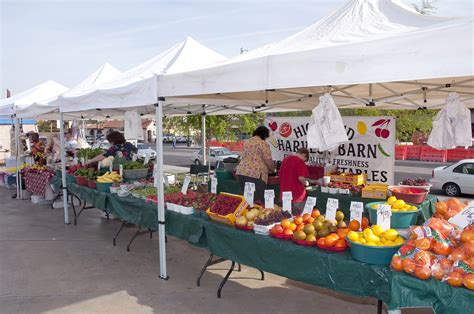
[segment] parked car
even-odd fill
[[[95,143],[92,147],[93,148],[100,148],[104,150],[108,150],[109,149],[111,145],[110,144],[107,140],[102,140],[104,141],[99,141]]]
[[[469,194],[474,194],[474,159],[465,159],[448,166],[433,168],[432,174],[432,178],[430,181],[433,189],[442,189],[447,196],[457,196],[462,193]]]
[[[209,159],[211,167],[215,167],[217,162],[219,161],[223,161],[225,159],[229,157],[237,158],[241,157],[237,154],[232,152],[226,148],[222,147],[210,147],[210,155]],[[203,163],[202,153],[202,149],[200,149],[200,150],[193,153],[192,158],[192,162],[195,164],[199,165]]]
[[[138,158],[145,158],[147,154],[150,158],[151,159],[155,159],[156,157],[156,151],[152,149],[146,145],[142,143],[138,143],[137,146],[138,152],[137,154]]]

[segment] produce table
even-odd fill
[[[315,190],[308,190],[308,196],[313,196],[317,197],[317,201],[316,206],[324,215],[328,197],[329,198],[334,198],[339,200],[339,209],[344,213],[345,217],[350,218],[350,207],[351,201],[363,202],[365,207],[365,204],[373,202],[379,202],[384,200],[377,199],[363,198],[356,196],[345,195],[341,194],[337,194],[323,193],[318,188]],[[435,211],[435,205],[438,199],[435,195],[428,194],[426,199],[423,203],[419,205],[421,207],[421,211],[420,215],[418,219],[418,224],[420,224],[431,217],[432,217]],[[365,212],[364,215],[368,217],[368,213]]]
[[[218,179],[217,192],[218,193],[224,192],[228,193],[237,194],[243,195],[243,191],[241,188],[240,184],[237,180],[233,179]],[[275,200],[279,199],[280,190],[280,186],[279,184],[277,185],[269,185],[268,184],[267,189],[273,189],[275,192]],[[211,184],[209,181],[208,186],[208,190],[210,191]]]
[[[393,272],[391,285],[392,293],[392,298],[388,308],[394,309],[428,307],[432,307],[437,314],[442,314],[473,313],[474,309],[474,291],[462,288],[456,288],[444,283],[438,281],[434,279],[424,281],[400,272]]]
[[[294,243],[239,230],[223,224],[208,221],[204,226],[209,250],[214,254],[239,263],[289,278],[318,286],[353,295],[364,297],[373,297],[389,304],[391,297],[391,272],[388,266],[383,266],[364,264],[352,259],[349,252],[339,253],[326,252],[314,247],[305,247],[294,244]]]
[[[35,195],[45,196],[45,191],[47,185],[55,175],[55,172],[49,171],[27,170],[25,169],[22,173],[23,178],[25,183],[26,190]]]
[[[433,307],[437,313],[470,313],[474,307],[474,292],[463,288],[455,288],[432,279],[425,281],[400,273],[391,271],[388,266],[370,265],[352,259],[349,252],[339,253],[331,253],[312,247],[310,248],[296,245],[289,241],[285,241],[244,231],[197,216],[166,211],[166,234],[188,241],[192,245],[208,249],[214,255],[265,271],[310,284],[361,297],[373,297],[386,303],[390,309],[396,309],[418,307]],[[121,198],[114,194],[99,192],[69,183],[68,189],[88,202],[99,205],[101,210],[106,210],[121,219],[153,230],[157,230],[156,204],[132,197]]]

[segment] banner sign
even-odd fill
[[[343,119],[349,142],[328,153],[327,161],[343,172],[366,173],[368,183],[376,182],[390,184],[394,184],[395,142],[396,135],[395,124],[395,118],[389,117],[344,116]],[[307,117],[267,117],[266,124],[270,130],[270,138],[268,139],[274,160],[281,160],[287,156],[294,154],[299,148],[308,147],[306,138],[310,120],[309,116]],[[310,148],[310,162],[324,164],[325,160],[322,152]]]

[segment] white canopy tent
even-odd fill
[[[50,80],[27,90],[7,98],[0,100],[0,116],[7,116],[15,118],[15,133],[16,157],[17,169],[16,173],[17,187],[17,198],[21,200],[22,196],[21,178],[18,165],[19,165],[19,158],[18,154],[19,150],[19,140],[20,135],[19,131],[20,127],[19,118],[37,118],[41,115],[49,112],[55,109],[48,103],[58,97],[58,95],[68,90],[68,88],[60,84]]]
[[[151,114],[155,103],[157,127],[158,179],[162,176],[162,114],[192,114],[204,111],[208,114],[221,114],[313,109],[316,101],[312,97],[323,93],[330,85],[335,101],[342,107],[363,107],[416,109],[425,107],[435,108],[443,103],[449,90],[453,88],[464,97],[463,101],[469,104],[472,99],[473,76],[472,51],[472,20],[451,20],[422,16],[395,0],[355,0],[349,2],[344,7],[305,30],[285,40],[226,61],[206,58],[207,62],[200,62],[197,57],[185,66],[173,68],[173,64],[180,64],[178,60],[188,55],[183,51],[202,50],[199,44],[195,44],[190,38],[149,61],[96,88],[80,92],[75,97],[59,99],[60,110],[65,113],[86,110],[85,114],[119,115],[133,107],[143,114]],[[166,278],[166,253],[164,247],[164,218],[163,189],[158,187],[158,214],[160,238],[160,278]]]
[[[156,142],[158,154],[157,159],[157,178],[163,178],[162,131],[162,125],[163,111],[173,114],[187,114],[191,112],[189,107],[185,109],[187,105],[182,108],[176,109],[171,105],[165,109],[162,100],[157,93],[157,85],[158,77],[167,73],[185,71],[226,60],[223,56],[202,45],[188,36],[185,40],[146,62],[92,88],[78,90],[68,95],[61,96],[56,103],[59,107],[61,114],[78,114],[84,117],[101,115],[105,117],[121,117],[129,110],[135,110],[144,115],[155,113],[156,121]],[[167,279],[166,260],[165,237],[164,222],[165,224],[163,183],[161,179],[157,184],[158,202],[157,206],[159,239],[160,243],[160,278]],[[203,110],[202,102],[194,104],[199,110]],[[63,184],[65,187],[65,171],[63,171]]]
[[[397,0],[352,0],[335,12],[295,35],[219,64],[188,72],[169,74],[159,77],[158,94],[169,99],[179,97],[198,100],[226,103],[244,101],[256,111],[267,111],[277,108],[287,108],[312,110],[316,102],[312,97],[323,93],[327,86],[331,86],[333,96],[339,107],[348,108],[374,106],[379,109],[399,109],[440,108],[450,91],[457,91],[468,107],[474,107],[473,19],[446,19],[418,14]]]
[[[57,109],[57,107],[52,106],[50,102],[69,89],[68,88],[51,80],[17,94],[16,94],[11,97],[0,100],[0,116],[11,116],[15,115],[20,118],[30,118],[39,116]]]

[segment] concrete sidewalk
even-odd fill
[[[126,227],[119,236],[117,246],[112,246],[112,237],[121,224],[116,220],[106,220],[101,212],[94,209],[85,211],[79,219],[77,226],[63,224],[62,209],[51,210],[47,205],[34,205],[27,201],[11,200],[11,191],[0,189],[0,290],[0,313],[202,313],[299,313],[303,312],[322,313],[376,313],[375,299],[355,298],[295,282],[278,276],[266,274],[266,281],[260,281],[258,270],[243,266],[242,273],[234,272],[222,292],[222,299],[217,299],[216,290],[230,263],[216,264],[204,276],[200,287],[196,287],[196,276],[208,256],[208,252],[189,245],[184,241],[169,237],[167,244],[170,281],[165,281],[158,279],[158,243],[155,236],[151,241],[147,236],[137,237],[129,253],[125,247],[136,228]],[[431,313],[431,310],[410,310],[403,313]]]

